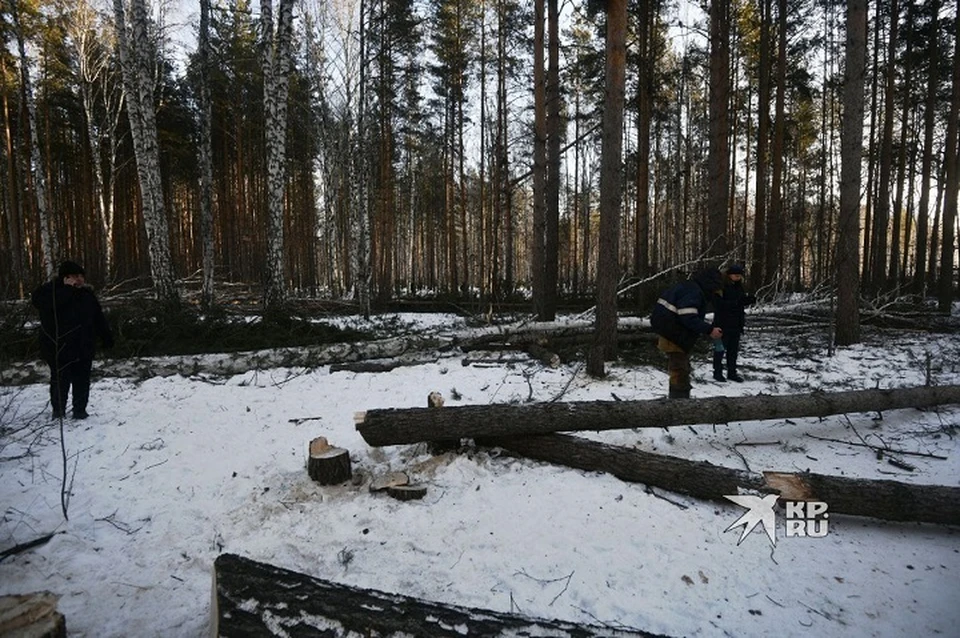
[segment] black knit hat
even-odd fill
[[[727,273],[733,275],[744,275],[744,269],[743,265],[739,264],[733,264],[727,269]]]
[[[59,265],[58,272],[58,278],[62,279],[68,276],[75,275],[85,275],[85,269],[77,263],[72,261],[64,261]]]

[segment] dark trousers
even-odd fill
[[[85,412],[89,397],[92,359],[78,359],[66,363],[62,363],[58,366],[55,361],[47,361],[51,369],[50,390],[50,399],[54,414],[61,414],[65,413],[68,395],[72,389],[72,408],[74,412]]]
[[[722,341],[725,349],[727,368],[728,373],[735,373],[737,370],[737,360],[739,352],[741,337],[741,331],[730,331],[729,333],[725,331],[722,337]]]

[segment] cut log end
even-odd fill
[[[386,488],[386,493],[393,498],[401,501],[405,501],[422,499],[427,494],[427,487],[423,485],[400,485]]]
[[[779,492],[781,499],[789,501],[806,501],[817,500],[810,487],[801,477],[796,474],[791,473],[775,472],[768,471],[763,473],[764,481],[768,487]]]
[[[25,638],[66,638],[65,617],[57,611],[58,596],[48,592],[38,592],[33,594],[0,596],[0,636],[21,636]]]
[[[408,485],[409,483],[409,476],[404,472],[391,472],[375,478],[371,483],[369,487],[370,492],[380,492],[391,488]]]

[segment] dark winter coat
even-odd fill
[[[93,360],[96,336],[102,340],[104,347],[113,347],[113,337],[99,302],[90,287],[77,287],[65,285],[60,278],[42,285],[32,293],[32,304],[39,310],[40,324],[39,336],[41,356],[48,362],[66,363],[77,360]]]
[[[651,316],[651,324],[654,332],[674,343],[687,352],[692,350],[698,336],[709,334],[712,329],[712,325],[704,320],[708,299],[715,297],[722,284],[719,271],[715,269],[708,269],[699,272],[690,280],[676,284],[665,290],[660,296]]]
[[[742,333],[745,323],[745,308],[755,303],[755,297],[745,292],[742,281],[727,281],[723,287],[722,295],[718,295],[714,298],[713,303],[715,309],[714,316],[714,325],[720,327],[726,336],[734,333],[738,334]]]

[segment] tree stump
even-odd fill
[[[20,636],[24,638],[66,638],[65,618],[57,609],[58,596],[47,591],[21,595],[0,596],[0,636]]]
[[[308,465],[308,473],[311,478],[323,485],[336,485],[350,480],[352,475],[351,464],[348,450],[330,445],[324,437],[318,437],[310,442]]]

